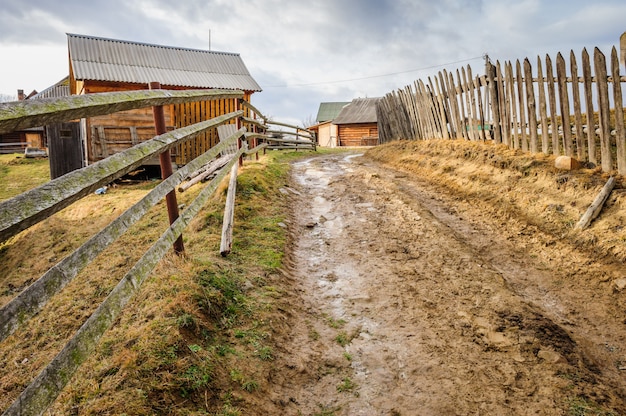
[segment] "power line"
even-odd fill
[[[346,79],[340,80],[316,82],[312,83],[292,84],[265,86],[262,88],[277,88],[300,87],[311,86],[340,83],[364,80],[398,75],[408,73],[421,71],[431,69],[433,69],[444,66],[467,62],[479,59],[484,59],[484,55],[480,56],[461,60],[434,65],[430,66],[391,73]]]

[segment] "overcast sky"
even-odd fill
[[[0,0],[0,94],[16,95],[16,89],[41,91],[68,75],[66,33],[71,33],[189,48],[209,49],[209,30],[212,50],[239,53],[263,91],[254,95],[251,102],[265,114],[276,120],[301,124],[315,118],[320,102],[350,101],[354,98],[380,96],[444,69],[453,70],[470,63],[475,74],[483,72],[483,54],[488,53],[491,59],[503,61],[566,53],[573,49],[578,57],[584,46],[591,52],[596,46],[608,55],[626,29],[626,0],[310,0],[304,1],[270,0]]]

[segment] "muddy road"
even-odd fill
[[[568,262],[555,253],[549,266],[528,254],[508,234],[502,223],[486,221],[467,204],[462,207],[420,183],[418,178],[386,168],[357,153],[319,157],[294,164],[292,188],[286,190],[292,199],[293,215],[288,225],[292,237],[291,252],[287,255],[288,300],[284,310],[290,330],[276,336],[277,350],[268,401],[258,404],[259,414],[316,415],[504,415],[625,414],[624,321],[616,319],[607,308],[588,306],[601,299],[589,297],[588,289],[578,292],[559,283],[559,272]]]

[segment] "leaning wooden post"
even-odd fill
[[[593,202],[579,221],[575,227],[583,230],[588,227],[592,220],[596,218],[599,214],[605,202],[608,198],[615,184],[615,177],[611,176],[600,192],[596,197]]]
[[[166,195],[166,203],[170,225],[174,223],[179,216],[176,194],[176,190],[174,189]],[[166,179],[173,174],[170,150],[168,149],[159,155],[161,174],[162,179]],[[153,106],[153,113],[155,125],[156,135],[160,135],[167,132],[165,121],[163,106]],[[182,233],[173,244],[174,249],[177,254],[184,253],[184,247]],[[152,82],[148,85],[151,90],[160,89],[161,87],[160,82]]]
[[[235,103],[236,105],[236,111],[237,111],[241,110],[242,104],[243,99],[237,99]],[[236,118],[236,126],[237,130],[241,129],[242,125],[241,117]],[[241,149],[242,145],[242,142],[243,138],[239,136],[238,141],[238,149]],[[243,153],[239,158],[239,163],[238,161],[239,166],[243,166]]]
[[[234,210],[237,178],[238,169],[238,165],[235,163],[231,169],[224,214],[220,250],[220,254],[224,256],[228,255],[231,251],[233,236]]]

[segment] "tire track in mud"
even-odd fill
[[[516,257],[501,245],[495,258],[489,248],[498,243],[460,219],[424,191],[398,174],[384,170],[356,154],[317,157],[294,164],[292,236],[292,247],[287,259],[290,288],[286,291],[291,303],[285,309],[291,331],[277,342],[279,346],[267,411],[272,414],[400,415],[483,414],[564,414],[572,399],[582,395],[609,407],[620,408],[624,401],[599,379],[600,371],[560,325],[547,316],[561,317],[558,303],[548,300],[549,314],[516,294],[512,276],[541,275],[531,264],[507,263],[502,259]]]

